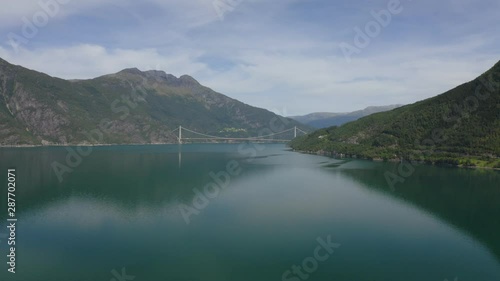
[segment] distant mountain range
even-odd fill
[[[310,129],[298,122],[275,114],[266,110],[250,106],[214,91],[200,84],[192,77],[185,75],[178,78],[162,71],[141,71],[134,68],[88,80],[64,80],[18,66],[13,65],[0,58],[0,145],[102,144],[130,144],[173,143],[177,142],[176,134],[170,132],[181,125],[195,131],[212,135],[231,137],[253,137],[260,134],[265,135],[297,126],[303,130]]]
[[[343,125],[319,130],[305,137],[298,138],[290,144],[294,149],[313,152],[322,151],[326,153],[343,154],[372,159],[402,159],[424,161],[428,163],[500,168],[500,61],[495,66],[473,81],[461,85],[443,94],[409,105],[398,108],[387,112],[377,113]]]
[[[346,123],[357,120],[360,118],[376,113],[388,111],[403,106],[401,105],[390,105],[386,106],[371,106],[364,109],[352,112],[342,113],[319,112],[301,116],[291,116],[290,118],[302,123],[310,126],[314,128],[325,128],[333,126],[340,126]]]

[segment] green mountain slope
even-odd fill
[[[342,126],[319,130],[305,137],[298,138],[290,144],[292,148],[304,151],[325,151],[329,153],[341,153],[369,159],[403,159],[425,161],[429,163],[443,163],[455,165],[500,167],[500,162],[498,158],[500,154],[500,61],[491,69],[473,81],[466,83],[438,96],[386,112],[374,114]]]
[[[266,110],[250,106],[230,98],[201,85],[194,79],[186,75],[178,78],[161,71],[148,71],[142,72],[137,69],[127,69],[118,73],[87,80],[64,80],[8,63],[0,58],[0,145],[79,144],[124,144],[171,143],[177,142],[176,133],[171,133],[178,125],[206,134],[231,137],[243,137],[265,135],[296,126],[304,130],[308,128],[293,120],[282,117]],[[288,136],[279,136],[276,138],[291,138],[293,133]]]
[[[357,120],[361,118],[375,113],[388,111],[403,106],[401,105],[389,105],[387,106],[371,106],[364,109],[352,112],[344,113],[332,113],[324,112],[312,113],[307,115],[301,116],[294,116],[289,117],[297,121],[315,128],[325,128],[333,126],[340,126],[346,123]]]

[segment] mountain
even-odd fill
[[[198,132],[213,135],[231,137],[243,137],[263,135],[297,126],[306,131],[307,127],[291,119],[285,118],[266,110],[250,106],[216,92],[200,84],[192,77],[185,75],[178,78],[162,71],[141,71],[135,68],[87,80],[64,80],[8,63],[0,58],[0,145],[97,144],[126,144],[173,143],[177,142],[176,133],[170,133],[180,125]]]
[[[307,115],[301,116],[294,116],[289,117],[297,121],[315,128],[325,128],[333,126],[340,126],[346,123],[357,120],[361,118],[375,113],[388,111],[403,106],[401,105],[389,105],[387,106],[371,106],[364,109],[352,112],[344,113],[334,113],[324,112],[312,113]]]
[[[305,137],[300,137],[290,143],[291,147],[297,150],[308,151],[324,151],[335,154],[340,153],[371,159],[403,159],[423,161],[428,163],[470,166],[479,166],[500,168],[500,61],[495,66],[476,79],[435,97],[395,109],[389,112],[377,113],[339,127],[333,127],[319,130]]]

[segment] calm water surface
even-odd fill
[[[125,270],[130,280],[143,281],[194,280],[232,281],[247,280],[283,280],[283,274],[295,265],[302,267],[305,259],[310,272],[289,273],[284,280],[392,281],[441,281],[447,280],[500,281],[500,172],[417,166],[414,174],[391,191],[384,177],[385,171],[397,171],[397,164],[360,161],[343,161],[291,152],[283,145],[260,145],[258,154],[254,158],[251,145],[207,145],[183,145],[181,154],[178,146],[133,146],[96,148],[59,181],[51,166],[56,161],[66,165],[67,148],[0,148],[1,195],[0,233],[6,233],[6,170],[13,167],[17,169],[17,274],[7,273],[7,247],[5,239],[0,238],[0,280],[39,281],[122,281],[114,275]],[[214,182],[210,174],[227,170],[228,163],[241,173],[229,176],[227,187],[205,201],[195,192]],[[319,239],[326,240],[341,244],[323,261],[311,261]],[[193,206],[193,199],[199,208],[190,216],[188,225],[181,213],[181,207]]]

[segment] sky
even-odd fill
[[[17,0],[0,11],[0,57],[12,63],[65,79],[88,79],[134,67],[144,70],[157,69],[178,76],[187,74],[216,91],[251,105],[264,108],[285,116],[308,114],[312,112],[349,112],[370,106],[411,103],[440,94],[480,75],[500,60],[500,0],[275,0]]]

